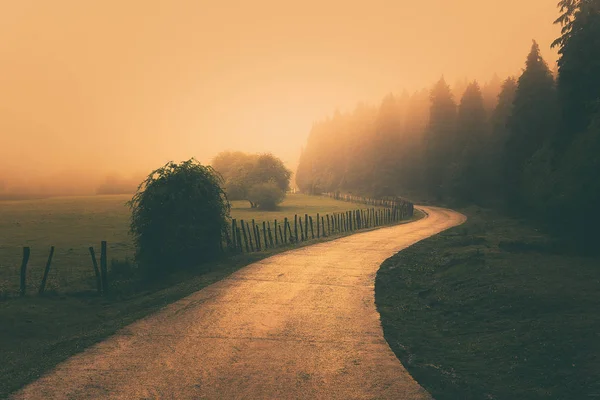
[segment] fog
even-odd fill
[[[293,3],[270,0],[209,2],[205,1],[109,0],[94,2],[75,0],[3,0],[0,5],[0,190],[74,194],[93,193],[105,178],[133,180],[170,160],[178,161],[194,157],[207,164],[219,151],[271,152],[282,158],[289,167],[294,169],[313,122],[337,110],[352,109],[359,101],[378,102],[386,93],[417,89],[430,85],[443,74],[449,82],[465,78],[488,81],[495,72],[502,78],[520,73],[532,39],[539,41],[544,58],[551,64],[557,57],[549,45],[559,34],[559,28],[551,24],[557,15],[555,0],[458,1],[336,1],[309,0]]]

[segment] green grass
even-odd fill
[[[70,197],[15,201],[0,201],[0,231],[3,239],[0,243],[0,298],[16,295],[19,285],[19,271],[22,255],[22,246],[28,246],[32,249],[28,267],[27,284],[30,291],[35,291],[39,286],[50,247],[55,245],[55,252],[46,289],[51,292],[78,292],[94,289],[95,279],[88,248],[93,245],[98,253],[101,240],[108,241],[108,259],[124,260],[133,258],[134,250],[128,231],[130,212],[125,203],[132,196],[116,195],[109,196]],[[263,211],[250,208],[247,201],[232,201],[232,218],[259,222],[277,220],[282,221],[285,217],[293,218],[295,214],[304,215],[329,214],[367,207],[322,197],[291,194],[276,211]]]
[[[550,237],[518,221],[476,208],[462,210],[469,218],[466,224],[416,244],[385,262],[378,273],[376,283],[376,301],[388,343],[415,379],[437,399],[583,399],[600,398],[600,259],[578,257]]]

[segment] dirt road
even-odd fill
[[[429,394],[416,383],[396,358],[385,341],[374,301],[374,279],[380,264],[398,251],[416,242],[463,222],[466,217],[450,210],[422,207],[430,216],[413,223],[376,230],[280,254],[243,268],[229,277],[167,307],[160,311],[125,328],[114,336],[59,365],[56,369],[14,395],[14,399],[156,399],[430,399]]]

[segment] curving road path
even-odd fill
[[[395,356],[384,339],[379,317],[374,304],[374,279],[381,263],[401,249],[465,221],[464,215],[445,209],[419,206],[429,217],[413,223],[375,230],[283,253],[245,267],[224,280],[195,293],[123,329],[112,337],[71,358],[43,377],[13,395],[15,399],[362,399],[431,399],[430,395],[414,381]]]

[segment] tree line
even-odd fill
[[[351,113],[335,113],[332,117],[314,124],[302,153],[295,180],[301,190],[312,193],[341,191],[372,196],[419,194],[450,204],[477,204],[501,208],[510,212],[535,218],[590,245],[595,241],[600,214],[594,209],[600,198],[600,0],[563,0],[559,3],[560,17],[554,22],[562,26],[561,36],[552,44],[559,48],[558,70],[552,71],[541,55],[539,46],[534,40],[520,76],[507,78],[501,82],[496,78],[482,86],[476,80],[464,85],[464,90],[450,87],[443,77],[429,90],[385,96],[378,108],[360,105]]]

